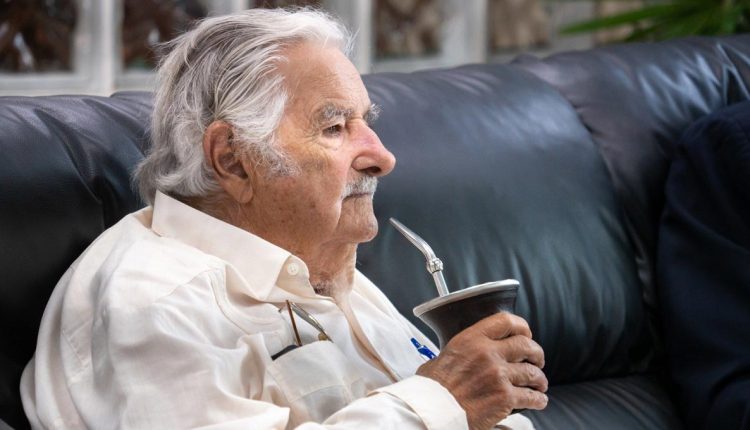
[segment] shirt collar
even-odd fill
[[[309,282],[309,272],[304,262],[287,251],[247,231],[213,217],[162,193],[157,191],[153,207],[153,218],[151,228],[158,235],[174,239],[228,262],[242,275],[247,282],[250,296],[261,301],[282,301],[287,296],[273,287],[284,285],[289,293],[302,296],[314,296],[315,292]],[[296,264],[299,269],[299,277],[305,282],[278,282],[280,277],[285,278],[282,270]]]

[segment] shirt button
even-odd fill
[[[296,275],[299,273],[299,265],[295,263],[289,263],[286,268],[289,275],[295,276]]]

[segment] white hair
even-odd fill
[[[164,45],[170,52],[160,61],[151,126],[152,145],[146,157],[136,168],[134,180],[144,201],[152,204],[156,190],[175,196],[206,197],[220,191],[212,170],[204,159],[202,141],[205,130],[214,121],[225,121],[233,127],[233,142],[253,156],[256,163],[267,165],[272,174],[288,173],[290,163],[278,148],[275,132],[282,118],[288,98],[281,73],[277,70],[278,63],[284,60],[283,52],[285,48],[306,42],[315,42],[336,47],[348,55],[351,44],[351,35],[342,24],[323,12],[309,8],[296,9],[251,9],[239,13],[202,20],[195,28]]]

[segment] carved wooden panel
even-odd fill
[[[376,37],[376,45],[375,54],[378,59],[398,57],[422,57],[437,54],[441,49],[441,40],[440,33],[443,22],[442,9],[439,0],[374,0],[374,29]]]
[[[124,68],[153,68],[157,62],[157,56],[154,49],[157,44],[171,39],[188,29],[195,20],[207,16],[207,11],[204,5],[199,0],[122,0],[123,7],[122,38],[122,59]]]
[[[78,13],[75,0],[2,0],[0,4],[0,71],[25,73],[32,72],[69,71],[73,69],[73,51],[75,31]]]
[[[489,48],[491,52],[514,51],[525,48],[546,46],[549,42],[550,36],[549,32],[550,26],[550,20],[547,12],[539,0],[489,0],[488,7],[488,26]]]

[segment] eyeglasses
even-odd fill
[[[321,324],[310,314],[297,304],[286,299],[286,306],[291,322],[294,333],[297,346],[302,346],[302,342],[298,331],[294,315],[295,314],[305,321],[318,331],[318,340],[323,341],[332,341],[332,340],[325,331]],[[283,308],[279,308],[279,312],[283,312]]]

